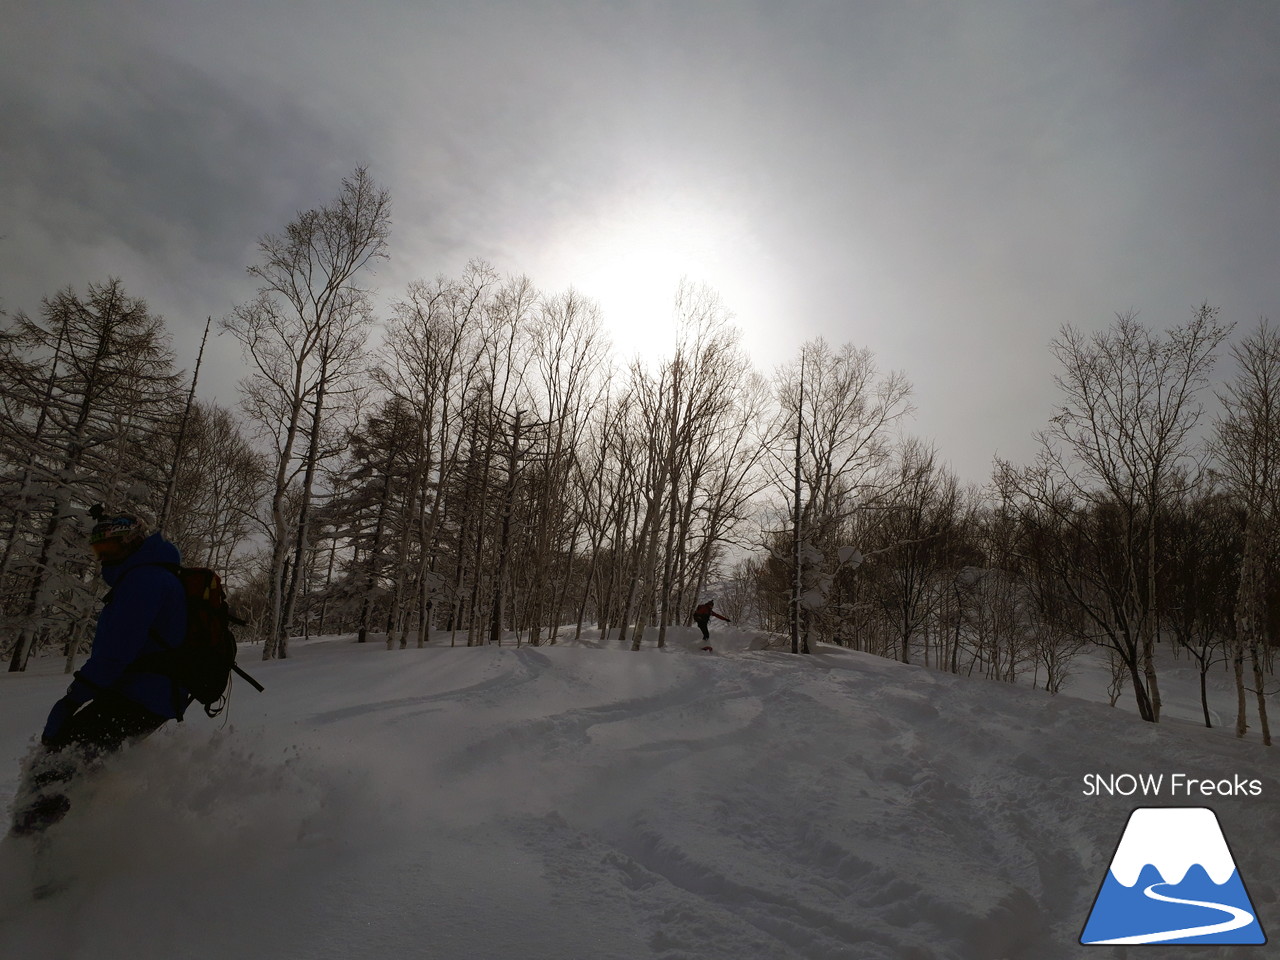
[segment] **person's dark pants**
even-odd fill
[[[15,803],[11,831],[18,836],[27,835],[42,831],[63,818],[72,806],[66,794],[67,786],[76,778],[94,770],[106,756],[117,751],[127,743],[145,738],[167,722],[165,718],[123,698],[104,698],[88,703],[67,720],[55,743],[41,745],[27,762]]]
[[[694,619],[702,634],[703,640],[709,640],[709,632],[708,627],[710,617],[695,616]]]

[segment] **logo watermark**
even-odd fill
[[[1215,813],[1204,807],[1141,807],[1131,812],[1079,940],[1083,944],[1265,944],[1266,938]],[[1146,786],[1158,790],[1151,780]]]
[[[1177,798],[1220,797],[1260,797],[1262,793],[1262,781],[1256,778],[1247,779],[1237,774],[1231,778],[1216,779],[1193,777],[1180,772],[1170,774],[1092,773],[1083,776],[1082,796],[1160,797],[1165,796]]]

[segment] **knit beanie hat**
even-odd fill
[[[107,541],[118,541],[126,547],[134,547],[141,543],[148,535],[147,526],[141,518],[130,514],[120,514],[112,516],[103,516],[91,529],[89,540],[91,546]]]

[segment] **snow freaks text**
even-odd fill
[[[1195,777],[1179,772],[1170,774],[1094,773],[1084,774],[1082,795],[1087,797],[1132,796],[1184,798],[1219,797],[1260,797],[1263,791],[1260,779],[1247,779],[1238,774],[1230,778],[1211,778]]]

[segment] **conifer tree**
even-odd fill
[[[83,297],[70,287],[43,301],[40,321],[19,313],[6,340],[6,366],[13,379],[5,402],[15,414],[3,430],[11,523],[0,579],[5,611],[17,630],[9,661],[10,671],[24,669],[31,652],[43,639],[68,633],[69,626],[92,605],[86,582],[91,568],[80,542],[88,507],[100,501],[112,508],[155,512],[164,489],[164,464],[155,459],[156,439],[173,425],[180,395],[162,319],[150,312],[144,300],[127,295],[119,278],[89,285]]]

